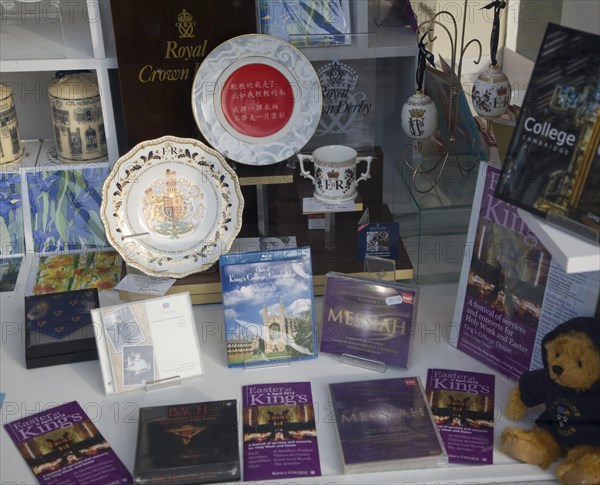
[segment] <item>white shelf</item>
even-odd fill
[[[109,76],[109,70],[117,68],[109,4],[108,0],[73,0],[68,2],[57,0],[42,0],[35,3],[3,1],[0,10],[1,17],[0,30],[0,69],[3,81],[16,87],[14,98],[21,135],[24,139],[49,138],[53,136],[52,119],[46,91],[47,86],[56,71],[89,70],[96,73],[101,96],[101,102],[108,148],[109,159],[113,164],[119,157]]]
[[[600,271],[600,247],[592,242],[588,242],[544,221],[544,220],[522,209],[518,209],[518,214],[527,225],[534,233],[540,241],[550,252],[566,273],[575,273],[596,271]]]
[[[414,33],[409,28],[381,28],[372,33],[350,35],[351,42],[347,45],[340,45],[328,47],[312,47],[302,48],[302,51],[310,61],[328,61],[332,59],[360,59],[383,58],[414,57],[418,52]]]
[[[18,173],[37,172],[41,170],[56,171],[82,170],[86,168],[90,168],[90,163],[85,161],[77,162],[62,162],[58,159],[56,147],[54,140],[22,140],[25,150],[25,155],[21,162],[2,165],[2,172],[9,173]],[[107,165],[108,159],[93,161],[94,167],[101,167]]]
[[[18,59],[50,59],[94,57],[94,48],[90,28],[88,9],[86,2],[60,2],[60,10],[55,2],[44,0],[36,4],[16,3],[14,8],[6,8],[2,13],[2,22],[0,32],[0,56],[1,60]]]
[[[376,57],[380,58],[387,57],[401,57],[416,56],[418,52],[416,37],[414,32],[408,28],[379,28],[375,34],[375,44],[370,48],[374,48],[376,52]]]
[[[55,72],[61,70],[78,70],[82,69],[87,70],[110,69],[117,68],[117,62],[116,58],[106,58],[102,59],[88,58],[63,58],[59,59],[30,59],[0,60],[0,71],[4,73],[13,72],[44,72],[42,71]]]
[[[452,323],[447,321],[455,302],[456,285],[435,285],[419,288],[418,324],[413,330],[411,365],[408,370],[390,369],[384,374],[344,364],[327,355],[321,355],[315,360],[283,366],[250,370],[227,368],[225,342],[223,332],[223,310],[221,305],[194,306],[194,311],[205,372],[203,376],[182,381],[181,385],[147,392],[141,391],[105,396],[98,361],[26,370],[24,360],[23,315],[22,296],[0,297],[0,318],[5,336],[0,342],[0,373],[1,391],[7,393],[2,411],[4,422],[12,421],[48,407],[76,399],[91,418],[129,470],[133,470],[139,407],[234,398],[241,401],[241,385],[309,380],[312,384],[320,456],[323,476],[274,481],[264,483],[316,485],[337,484],[403,484],[510,483],[537,483],[554,482],[555,465],[548,470],[519,463],[500,452],[498,442],[501,431],[511,423],[502,414],[512,382],[501,376],[496,377],[496,400],[494,464],[483,466],[452,466],[440,468],[343,475],[327,384],[342,381],[418,376],[425,382],[427,369],[437,367],[479,372],[492,372],[481,364],[450,345],[445,339],[451,332]],[[3,483],[34,483],[34,477],[7,434],[2,432],[0,436],[0,465]],[[111,304],[112,292],[101,296],[101,305]],[[321,309],[321,298],[317,298],[317,309]]]
[[[3,60],[10,59],[52,59],[68,57],[87,57],[92,55],[92,43],[81,43],[75,46],[65,45],[60,25],[42,25],[32,28],[28,25],[10,24],[4,24],[0,33],[0,56]],[[86,24],[85,28],[90,29]]]

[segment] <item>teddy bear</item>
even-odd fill
[[[545,470],[566,452],[566,456],[556,469],[556,474],[563,484],[600,484],[600,320],[596,318],[578,317],[563,323],[548,333],[542,340],[541,349],[544,368],[523,373],[517,385],[510,393],[505,415],[514,422],[523,419],[531,407],[544,404],[545,408],[532,428],[508,427],[502,432],[500,439],[500,449],[513,458],[529,464],[536,464]]]

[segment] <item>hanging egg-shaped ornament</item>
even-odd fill
[[[429,138],[434,134],[437,127],[438,119],[437,109],[432,99],[427,95],[423,93],[423,86],[426,63],[428,62],[435,67],[434,58],[433,54],[426,49],[426,37],[429,32],[425,32],[420,38],[418,43],[419,51],[416,73],[416,89],[414,93],[404,104],[401,111],[401,125],[404,132],[408,137],[414,140],[421,141]]]
[[[485,71],[481,72],[473,84],[471,93],[473,106],[476,112],[485,119],[490,120],[498,118],[503,115],[510,105],[511,95],[511,85],[509,80],[498,65],[490,65]]]
[[[420,141],[430,138],[435,132],[438,122],[438,114],[437,109],[432,99],[421,91],[417,90],[412,96],[410,96],[403,106],[401,112],[401,123],[404,133],[411,139]]]

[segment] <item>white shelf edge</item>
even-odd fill
[[[334,59],[367,59],[403,57],[415,57],[418,53],[418,49],[413,32],[409,29],[389,29],[383,28],[371,33],[349,35],[352,37],[352,44],[346,45],[311,47],[301,49],[305,56],[311,61],[328,61]]]
[[[529,228],[537,236],[539,240],[551,253],[556,260],[565,271],[570,274],[575,273],[596,271],[600,271],[600,247],[592,242],[588,242],[569,233],[553,225],[549,224],[540,218],[524,210],[519,208],[518,213],[521,218]]]
[[[511,82],[512,86],[511,103],[522,106],[527,87],[535,63],[518,53],[508,47],[504,47],[503,52],[503,69],[508,78]]]
[[[93,51],[95,58],[105,58],[106,56],[104,38],[102,30],[102,25],[99,0],[87,0],[87,6],[88,20],[90,31]]]
[[[101,69],[112,69],[118,67],[117,58],[106,58],[102,59],[92,58],[75,59],[63,58],[57,59],[36,59],[14,60],[0,60],[0,72],[7,72],[57,71],[61,70],[88,69],[92,70]]]

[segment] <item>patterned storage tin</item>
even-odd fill
[[[48,88],[48,95],[52,111],[53,121],[57,152],[60,160],[64,162],[78,162],[99,161],[107,158],[107,145],[101,105],[99,88],[94,74],[88,73],[70,73],[50,81]]]

